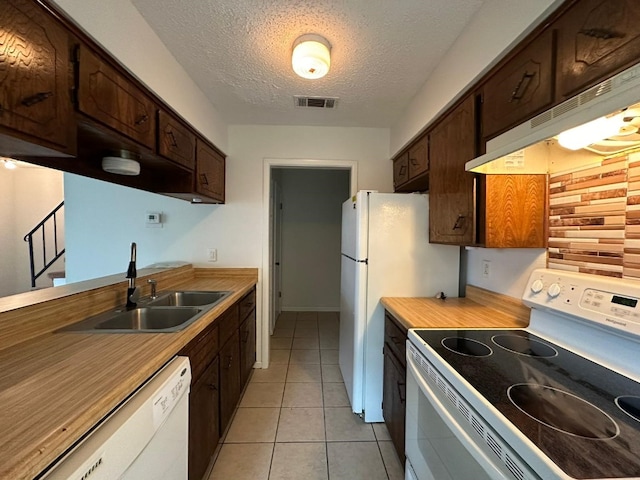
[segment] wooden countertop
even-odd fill
[[[513,298],[471,286],[467,286],[467,298],[449,298],[442,300],[431,298],[422,298],[383,297],[380,302],[406,329],[413,328],[519,328],[528,326],[529,309]]]
[[[232,290],[232,294],[204,316],[184,330],[176,333],[140,334],[76,333],[47,333],[0,350],[0,479],[14,480],[31,479],[44,469],[175,355],[184,346],[257,283],[257,269],[240,269],[235,273],[231,270],[215,273],[213,268],[211,273],[197,273],[205,270],[191,270],[169,287],[196,290]],[[159,291],[168,289],[159,282]]]

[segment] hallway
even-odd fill
[[[222,445],[209,480],[359,480],[403,480],[404,474],[384,424],[366,424],[352,413],[338,364],[339,313],[335,312],[284,312],[279,316],[271,343],[271,363],[268,369],[254,371]]]

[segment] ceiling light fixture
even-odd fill
[[[323,77],[328,73],[330,66],[330,54],[331,44],[323,37],[316,34],[306,34],[297,38],[293,45],[292,62],[292,66],[295,73],[303,78],[312,79],[317,79]]]
[[[16,169],[17,167],[16,161],[10,158],[2,158],[2,162],[5,168],[11,170]]]
[[[137,156],[133,153],[124,150],[108,156],[102,157],[101,165],[103,170],[109,173],[128,176],[136,176],[140,174],[140,164],[137,160]]]

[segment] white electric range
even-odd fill
[[[430,480],[531,479],[640,479],[640,282],[539,268],[532,273],[523,296],[523,302],[532,308],[529,328],[521,329],[411,329],[407,345],[407,479]]]

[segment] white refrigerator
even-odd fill
[[[380,302],[380,297],[435,297],[439,291],[450,297],[458,297],[459,261],[459,247],[429,244],[428,194],[396,194],[361,191],[343,204],[342,219],[339,363],[353,412],[362,416],[366,422],[382,422],[384,315],[384,308]]]

